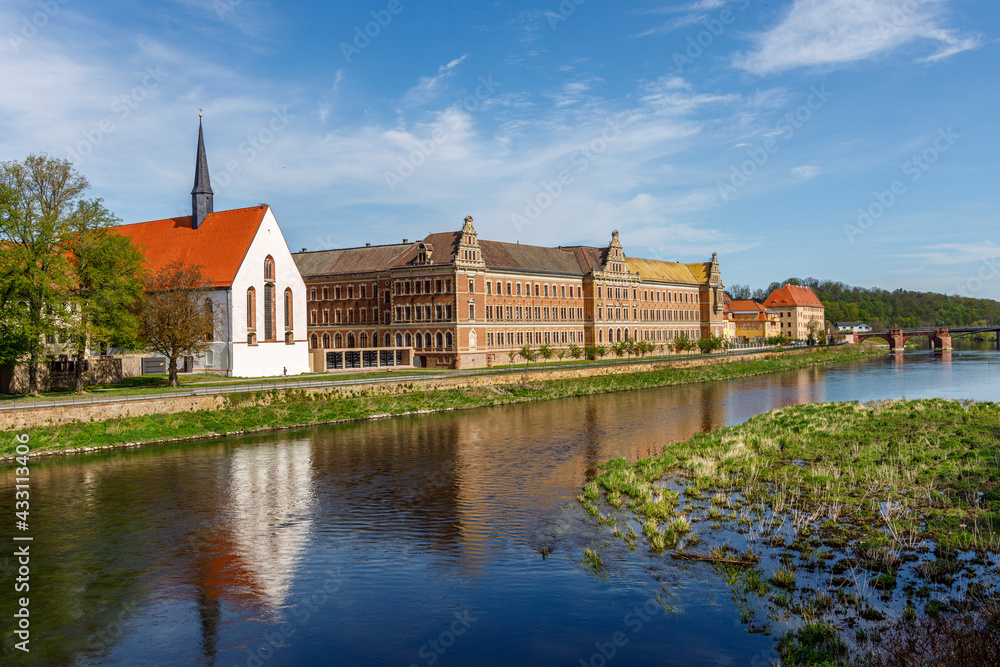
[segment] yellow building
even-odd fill
[[[727,304],[724,313],[727,323],[727,330],[732,332],[732,339],[744,342],[762,342],[767,338],[778,335],[780,331],[777,313],[767,308],[762,304],[752,300],[732,300]]]
[[[772,292],[763,305],[778,314],[779,332],[794,340],[806,340],[809,336],[809,322],[817,321],[820,328],[817,333],[822,337],[825,326],[825,308],[812,289],[808,287],[785,284],[784,286]]]

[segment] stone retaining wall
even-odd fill
[[[532,370],[521,373],[497,375],[489,374],[436,379],[423,381],[386,382],[288,390],[332,396],[366,394],[375,395],[414,391],[490,386],[526,380],[531,381],[561,380],[586,377],[634,373],[670,367],[683,368],[759,359],[773,358],[774,354],[749,354],[740,356],[716,357],[709,356],[650,363],[637,363],[609,366]],[[71,406],[23,409],[0,412],[0,431],[19,430],[84,421],[101,421],[122,417],[221,409],[236,396],[246,396],[246,394],[217,394],[201,396],[159,397],[141,400]],[[274,393],[262,392],[257,401],[270,402]],[[782,354],[806,353],[810,350],[794,350]],[[277,395],[282,396],[286,390],[277,390]]]

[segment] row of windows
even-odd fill
[[[644,290],[642,292],[642,301],[648,301],[682,303],[689,303],[694,304],[699,303],[699,297],[697,293],[656,290]],[[622,299],[629,300],[629,288],[607,286],[607,298]],[[631,292],[631,300],[639,300],[639,292],[637,287],[632,287]],[[605,298],[603,286],[597,285],[597,299]]]
[[[397,322],[422,321],[429,321],[433,320],[444,321],[450,321],[453,317],[453,309],[451,304],[438,304],[433,306],[429,305],[399,306],[395,308]]]
[[[353,333],[348,333],[346,337],[338,332],[332,336],[328,333],[323,333],[321,337],[315,333],[311,335],[310,344],[311,349],[318,349],[321,342],[323,349],[344,349],[346,344],[346,349],[363,348],[379,348],[379,340],[378,335],[374,333],[370,336],[364,331],[357,336]],[[413,347],[417,349],[432,348],[451,349],[454,341],[452,332],[438,332],[434,334],[429,332],[412,335],[408,333],[395,333],[395,347]],[[393,347],[393,336],[389,333],[385,333],[382,341],[384,347]]]
[[[499,306],[486,305],[486,320],[513,320],[542,321],[557,320],[568,321],[583,320],[583,308],[552,307],[530,306]]]
[[[507,283],[487,281],[485,285],[487,295],[493,295],[495,286],[495,294],[499,296],[505,295],[510,296],[532,296],[532,288],[534,297],[554,297],[563,298],[574,298],[574,286],[552,284],[528,283],[523,283],[523,293],[521,282],[505,282]],[[575,298],[582,298],[582,286],[575,286]],[[474,292],[474,280],[469,279],[469,293]],[[507,292],[504,292],[504,284]]]
[[[563,345],[581,343],[585,340],[583,331],[501,331],[487,333],[487,347],[508,347],[526,345]]]
[[[641,321],[699,321],[700,312],[692,310],[677,310],[645,309],[641,311],[634,307],[631,310],[631,319],[629,315],[629,307],[615,307],[607,306],[606,312],[603,305],[599,304],[597,310],[597,320],[604,320],[605,311],[609,320],[634,320],[639,321],[641,316]]]

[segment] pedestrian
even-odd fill
[[[287,377],[287,367],[283,367],[283,377]]]

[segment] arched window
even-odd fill
[[[407,347],[411,347],[412,345],[412,338],[410,333],[406,333],[405,336],[405,346]]]
[[[368,337],[367,333],[361,333],[360,336],[360,347],[365,349],[368,345]]]
[[[471,330],[469,334],[468,346],[470,351],[477,351],[477,334],[475,330]]]
[[[274,260],[270,255],[265,258],[264,265],[264,281],[274,281]]]
[[[256,327],[256,299],[255,290],[252,286],[248,288],[246,297],[247,303],[246,307],[247,313],[247,329],[253,331]]]
[[[214,340],[215,326],[213,305],[210,298],[206,298],[204,302],[204,307],[206,318],[206,324],[207,326],[205,336],[205,340],[210,342]]]
[[[415,340],[414,347],[419,349],[423,347],[423,337],[421,333],[417,333],[415,336]]]
[[[384,347],[389,348],[387,347],[392,347],[392,345],[391,334],[387,333],[384,336]]]
[[[342,346],[343,340],[341,334],[337,333],[334,338],[334,347],[337,349],[342,349],[343,345]]]
[[[453,336],[451,332],[447,332],[445,337],[446,345],[447,348],[451,348],[453,345]]]
[[[325,349],[330,348],[330,337],[328,333],[324,333],[323,336],[323,348]]]
[[[598,343],[603,343],[603,330],[598,330]]]
[[[443,337],[442,335],[439,331],[436,335],[436,344],[437,348],[442,348],[443,346]]]
[[[396,336],[396,347],[403,347],[403,337],[401,333],[397,333]]]
[[[287,330],[293,327],[293,303],[292,292],[290,288],[286,288],[284,295],[284,326]]]
[[[318,338],[316,334],[312,334],[311,337],[311,348],[313,349],[317,349],[318,347]]]
[[[268,282],[264,287],[264,332],[266,341],[271,341],[275,340],[275,308],[274,285]]]
[[[356,341],[355,337],[353,333],[349,333],[347,336],[347,348],[352,349],[356,347]]]

